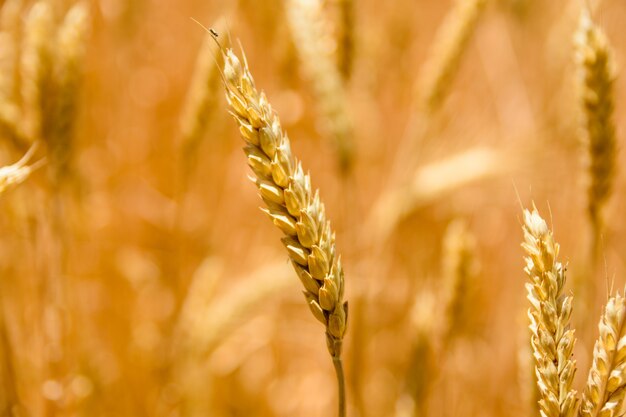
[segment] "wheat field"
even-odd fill
[[[625,37],[626,3],[620,0],[396,0],[388,3],[365,0],[3,0],[0,11],[0,417],[317,417],[474,417],[614,417],[626,415],[626,217],[626,173],[621,169],[626,121]]]

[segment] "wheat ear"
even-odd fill
[[[339,19],[337,39],[337,64],[344,81],[349,81],[352,75],[353,67],[355,44],[355,0],[338,0],[339,14]]]
[[[55,27],[52,7],[48,1],[41,0],[34,4],[27,16],[25,23],[25,37],[23,43],[23,49],[21,57],[21,86],[23,109],[24,114],[25,134],[31,142],[42,139],[49,130],[53,96],[53,51]]]
[[[561,263],[557,261],[559,246],[554,240],[552,233],[537,211],[524,210],[524,240],[522,246],[527,253],[525,270],[530,280],[526,285],[528,293],[527,297],[531,304],[528,314],[530,320],[531,342],[536,363],[535,368],[538,386],[541,394],[539,405],[542,417],[573,417],[577,408],[576,392],[571,387],[576,368],[575,361],[570,360],[575,341],[574,332],[569,326],[572,297],[563,295],[563,288],[566,280],[565,269]]]
[[[443,265],[444,277],[444,287],[445,323],[442,337],[444,346],[467,331],[471,313],[470,293],[476,277],[477,263],[475,256],[475,240],[464,221],[456,220],[449,225],[444,239]]]
[[[206,133],[209,122],[214,112],[214,108],[218,97],[217,93],[220,87],[220,74],[215,64],[216,60],[221,61],[221,55],[217,54],[214,42],[211,33],[207,33],[203,40],[197,57],[193,74],[180,120],[182,161],[183,189],[187,188],[187,183],[195,165],[195,155]],[[225,19],[219,19],[213,26],[217,32],[222,32],[226,24]],[[219,66],[223,64],[218,61]]]
[[[333,139],[337,154],[339,167],[343,174],[349,173],[352,168],[354,161],[353,126],[348,111],[346,95],[341,76],[334,59],[333,50],[327,46],[332,44],[332,39],[329,39],[330,29],[328,20],[324,13],[320,0],[286,0],[287,14],[289,24],[305,75],[310,79],[322,124],[328,134]]]
[[[23,4],[23,0],[8,0],[2,6],[0,10],[0,97],[13,105],[17,105],[18,93],[18,60],[20,47],[21,15]]]
[[[245,59],[241,61],[229,47],[222,50],[224,57],[223,73],[227,99],[231,112],[238,124],[240,132],[246,144],[244,151],[255,177],[253,178],[267,207],[265,211],[285,236],[282,240],[297,274],[305,289],[304,294],[312,314],[326,327],[327,347],[332,357],[339,383],[339,416],[345,416],[345,392],[343,370],[341,359],[341,349],[347,322],[347,302],[343,303],[344,285],[344,274],[339,256],[335,253],[335,236],[325,215],[325,209],[317,191],[313,192],[309,175],[305,174],[300,162],[292,156],[290,141],[282,129],[279,118],[273,110],[264,93],[257,90]]]
[[[55,86],[56,97],[54,108],[55,117],[52,123],[52,131],[47,133],[47,139],[50,145],[50,152],[57,181],[66,176],[75,146],[74,141],[74,128],[78,111],[78,102],[81,90],[82,72],[85,50],[85,40],[88,30],[89,9],[86,3],[78,2],[68,12],[59,30],[57,43],[55,47],[55,65],[56,69]]]
[[[587,384],[583,394],[579,416],[584,417],[611,417],[624,414],[622,408],[626,391],[626,299],[618,293],[607,301],[604,313],[599,324],[599,337],[594,346],[593,361],[589,374]]]
[[[611,194],[614,182],[616,163],[616,149],[615,126],[613,122],[614,101],[613,96],[613,85],[614,77],[612,63],[612,53],[605,35],[599,27],[591,20],[590,13],[587,9],[583,7],[578,30],[575,40],[576,44],[576,54],[579,68],[580,96],[584,119],[583,138],[586,148],[587,192],[587,211],[592,226],[593,236],[592,254],[596,259],[603,226],[602,210]]]
[[[430,56],[424,65],[418,84],[419,88],[418,92],[421,103],[429,113],[433,113],[440,107],[448,92],[457,69],[478,22],[487,1],[483,0],[458,0],[438,31],[431,48]]]
[[[20,117],[19,96],[19,79],[18,66],[20,50],[21,14],[24,0],[7,0],[0,9],[0,134],[11,141],[13,146],[18,149],[25,149],[28,145],[23,133],[19,124]]]
[[[201,356],[214,350],[228,335],[236,326],[242,317],[288,287],[293,284],[288,266],[282,261],[262,266],[242,279],[236,279],[239,284],[218,299],[211,298],[212,292],[211,288],[217,278],[223,278],[223,272],[214,265],[209,266],[212,270],[198,271],[194,276],[194,280],[184,303],[177,329],[178,340],[180,353]]]

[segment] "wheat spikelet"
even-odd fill
[[[587,189],[587,211],[593,230],[593,249],[594,257],[597,252],[603,225],[602,210],[611,194],[615,175],[616,161],[616,148],[615,127],[612,119],[614,106],[613,99],[613,84],[614,78],[612,64],[612,53],[605,35],[598,26],[594,24],[587,9],[583,9],[576,38],[576,54],[579,68],[580,96],[584,117],[583,139],[586,149]]]
[[[73,142],[74,127],[78,111],[78,100],[80,95],[82,76],[82,68],[85,51],[85,40],[88,30],[89,9],[86,3],[78,2],[68,12],[59,30],[57,42],[54,55],[56,68],[55,86],[56,98],[54,105],[53,131],[49,132],[50,153],[58,176],[64,176],[72,157],[72,152],[75,146]]]
[[[531,280],[526,285],[528,293],[527,297],[531,304],[528,314],[530,320],[531,342],[536,363],[536,373],[538,386],[541,393],[540,412],[543,417],[572,417],[576,411],[577,405],[576,393],[571,387],[576,368],[575,361],[570,360],[575,341],[574,331],[569,328],[572,297],[563,295],[563,289],[566,279],[564,266],[557,261],[559,246],[554,240],[552,233],[537,211],[524,210],[524,241],[522,245],[527,254],[525,271]]]
[[[299,54],[302,67],[311,82],[319,113],[326,131],[332,137],[337,152],[339,167],[343,173],[348,173],[354,161],[353,126],[347,111],[346,96],[341,76],[333,59],[332,38],[329,37],[330,31],[320,0],[286,0],[288,22]]]
[[[599,324],[599,336],[594,346],[593,361],[589,374],[587,384],[583,394],[579,416],[584,417],[612,417],[618,415],[623,415],[623,405],[626,388],[626,299],[618,293],[607,301],[604,313]]]
[[[47,1],[41,0],[33,5],[25,21],[25,34],[21,59],[21,89],[24,118],[24,129],[26,137],[31,141],[42,139],[48,133],[53,99],[53,81],[52,77],[53,69],[54,21],[52,7]]]
[[[473,34],[486,3],[486,0],[458,0],[438,31],[431,48],[430,56],[425,64],[419,80],[419,101],[429,113],[433,113],[439,108],[446,96],[463,55]]]
[[[339,21],[337,39],[337,64],[344,81],[348,81],[351,77],[353,69],[355,42],[355,0],[338,0],[339,14]]]

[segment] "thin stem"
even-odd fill
[[[342,361],[340,357],[333,357],[333,363],[336,373],[338,385],[338,406],[339,410],[338,415],[340,417],[346,417],[346,402],[345,383],[345,379]]]

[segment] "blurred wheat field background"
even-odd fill
[[[624,70],[626,4],[618,0],[589,1],[469,0],[376,2],[368,0],[88,0],[7,0],[0,2],[0,302],[0,415],[13,417],[64,416],[335,416],[339,398],[332,358],[343,358],[348,416],[624,416],[626,305],[623,294],[626,272],[625,176],[622,171],[626,80]],[[271,147],[260,138],[276,124],[266,102],[246,89],[247,70],[281,120]],[[311,175],[304,215],[284,200]],[[276,177],[277,160],[287,154],[287,176]],[[316,236],[310,245],[301,234],[308,220]],[[229,48],[241,59],[242,69],[235,71]],[[326,212],[312,198],[317,188]],[[272,222],[258,207],[268,207]],[[292,152],[304,169],[299,173]]]

